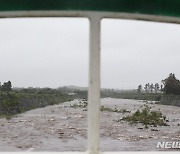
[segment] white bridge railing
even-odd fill
[[[101,60],[100,51],[100,44],[101,40],[100,35],[101,20],[104,18],[121,18],[130,19],[147,20],[163,22],[171,22],[180,23],[180,19],[179,18],[171,17],[164,17],[152,15],[133,14],[127,13],[117,13],[105,12],[71,11],[13,11],[9,12],[0,12],[0,17],[5,17],[9,18],[18,17],[84,17],[89,19],[90,23],[90,35],[89,42],[90,40],[89,53],[89,79],[88,102],[88,147],[86,152],[61,152],[61,154],[71,154],[71,153],[75,154],[82,153],[93,154],[97,154],[101,153],[99,148],[100,146],[100,135],[99,131],[100,127],[100,58]],[[102,152],[106,154],[115,153],[120,153],[118,152]],[[33,152],[33,154],[37,153]],[[167,152],[170,153],[172,152]]]

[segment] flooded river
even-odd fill
[[[50,106],[43,108],[36,109],[20,114],[13,118],[10,119],[0,118],[0,151],[73,151],[85,151],[87,146],[87,111],[82,108],[74,108],[70,107],[70,104],[74,104],[78,102],[76,99],[74,102],[67,102],[62,104]],[[176,142],[180,141],[180,107],[162,105],[158,105],[153,102],[146,102],[135,100],[106,98],[101,100],[101,104],[106,107],[121,109],[125,109],[131,112],[122,113],[110,112],[107,111],[101,112],[101,146],[100,144],[101,151],[147,151],[170,150],[174,149],[163,149],[157,148],[157,142],[161,142],[165,141],[169,142],[173,141]],[[117,121],[123,117],[133,113],[138,109],[142,109],[145,104],[152,108],[152,110],[159,110],[166,116],[169,121],[167,126],[150,127],[146,129],[140,124],[130,124],[124,121]]]

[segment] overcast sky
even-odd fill
[[[0,82],[11,81],[14,87],[50,87],[54,88],[67,85],[86,86],[88,85],[88,65],[89,23],[87,19],[57,18],[51,18],[35,19],[32,18],[28,19],[0,19]],[[112,88],[125,89],[136,88],[140,84],[161,82],[161,80],[166,78],[171,72],[176,74],[176,78],[180,79],[180,25],[148,22],[125,20],[117,20],[107,19],[102,21],[102,41],[101,45],[102,49],[101,54],[101,71],[102,81],[101,83],[103,88]]]

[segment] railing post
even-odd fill
[[[91,154],[97,154],[99,153],[100,135],[100,130],[99,132],[100,126],[100,23],[101,19],[95,16],[94,16],[89,19],[90,21],[90,42],[89,47],[90,45],[89,54],[89,80],[88,99],[88,153]]]

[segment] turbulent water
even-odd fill
[[[82,108],[74,108],[70,107],[70,104],[74,104],[78,102],[76,99],[74,102],[68,102],[58,105],[49,106],[44,108],[35,109],[22,114],[20,114],[13,118],[8,120],[4,118],[0,119],[0,151],[85,151],[87,146],[87,111]],[[180,141],[180,107],[161,105],[154,104],[154,102],[146,102],[134,100],[106,98],[101,100],[101,104],[106,107],[129,110],[131,113],[123,113],[109,112],[107,111],[101,112],[101,131],[100,129],[101,142],[100,147],[101,151],[144,151],[167,150],[173,150],[171,149],[164,149],[156,148],[158,141]],[[123,121],[117,122],[117,120],[134,112],[138,109],[142,109],[144,104],[146,104],[152,108],[152,110],[160,110],[165,115],[166,115],[169,121],[168,123],[170,126],[149,127],[147,130],[141,124],[133,125]]]

